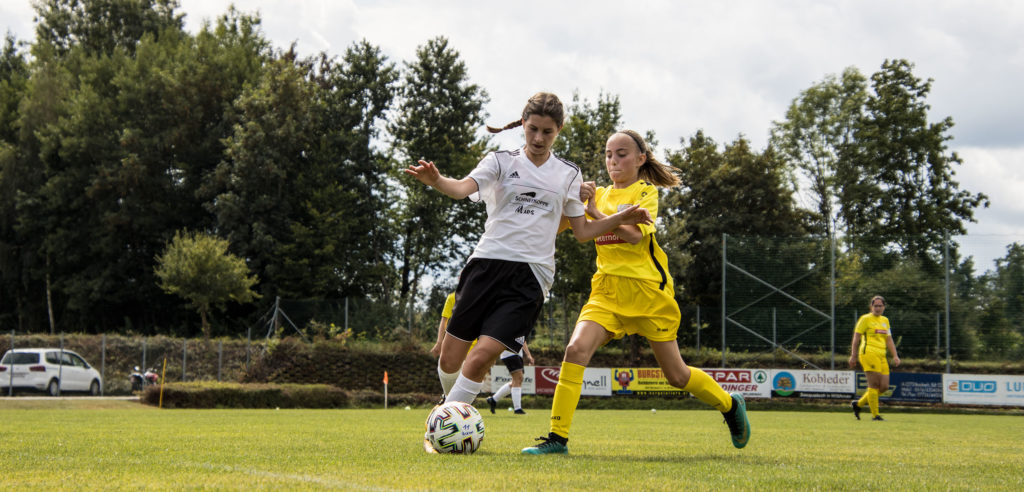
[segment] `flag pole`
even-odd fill
[[[383,383],[384,385],[384,408],[387,409],[388,407],[388,374],[386,370],[384,373]]]

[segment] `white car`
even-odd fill
[[[92,395],[100,395],[102,387],[102,378],[99,372],[74,352],[57,348],[27,348],[7,351],[0,360],[0,395],[7,396],[12,385],[15,389],[27,389],[43,391],[52,396],[58,396],[63,392],[87,392]]]

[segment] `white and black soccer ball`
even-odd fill
[[[435,407],[427,417],[425,439],[440,453],[470,454],[479,449],[484,436],[484,423],[482,417],[475,407],[467,403],[459,402],[448,402]]]

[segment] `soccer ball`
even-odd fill
[[[484,423],[482,417],[475,407],[467,403],[459,402],[448,402],[435,407],[428,416],[425,424],[426,430],[425,439],[440,453],[471,454],[479,448],[484,436]]]

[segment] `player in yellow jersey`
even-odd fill
[[[871,312],[860,317],[856,325],[851,345],[851,353],[848,366],[855,368],[858,360],[866,376],[868,388],[862,398],[851,403],[855,417],[859,420],[861,407],[868,404],[874,420],[879,421],[885,420],[879,414],[878,403],[879,395],[887,391],[889,382],[889,367],[887,361],[887,351],[892,354],[892,367],[899,367],[900,361],[892,336],[889,320],[883,315],[886,305],[883,296],[874,296],[870,304]]]
[[[674,295],[673,279],[669,273],[666,255],[658,245],[654,234],[656,229],[654,223],[647,225],[624,225],[595,239],[598,269],[593,278],[590,298],[582,310],[565,353],[554,396],[548,436],[539,438],[542,443],[522,450],[522,454],[566,454],[569,430],[581,393],[584,370],[597,349],[611,340],[635,333],[646,337],[669,384],[692,394],[723,413],[735,447],[743,448],[749,440],[750,430],[742,394],[730,395],[712,378],[700,369],[687,366],[681,357],[677,341],[677,332],[681,316]],[[672,168],[658,161],[637,131],[625,130],[612,135],[606,142],[606,167],[613,185],[597,189],[594,199],[588,201],[586,214],[597,219],[635,205],[648,209],[653,220],[657,215],[659,194],[656,186],[670,187],[679,185],[679,178]]]
[[[430,354],[436,357],[440,355],[442,343],[444,339],[447,326],[449,320],[452,316],[455,303],[455,293],[453,292],[447,296],[442,312],[441,319],[439,323],[437,337],[435,345],[429,350]]]

